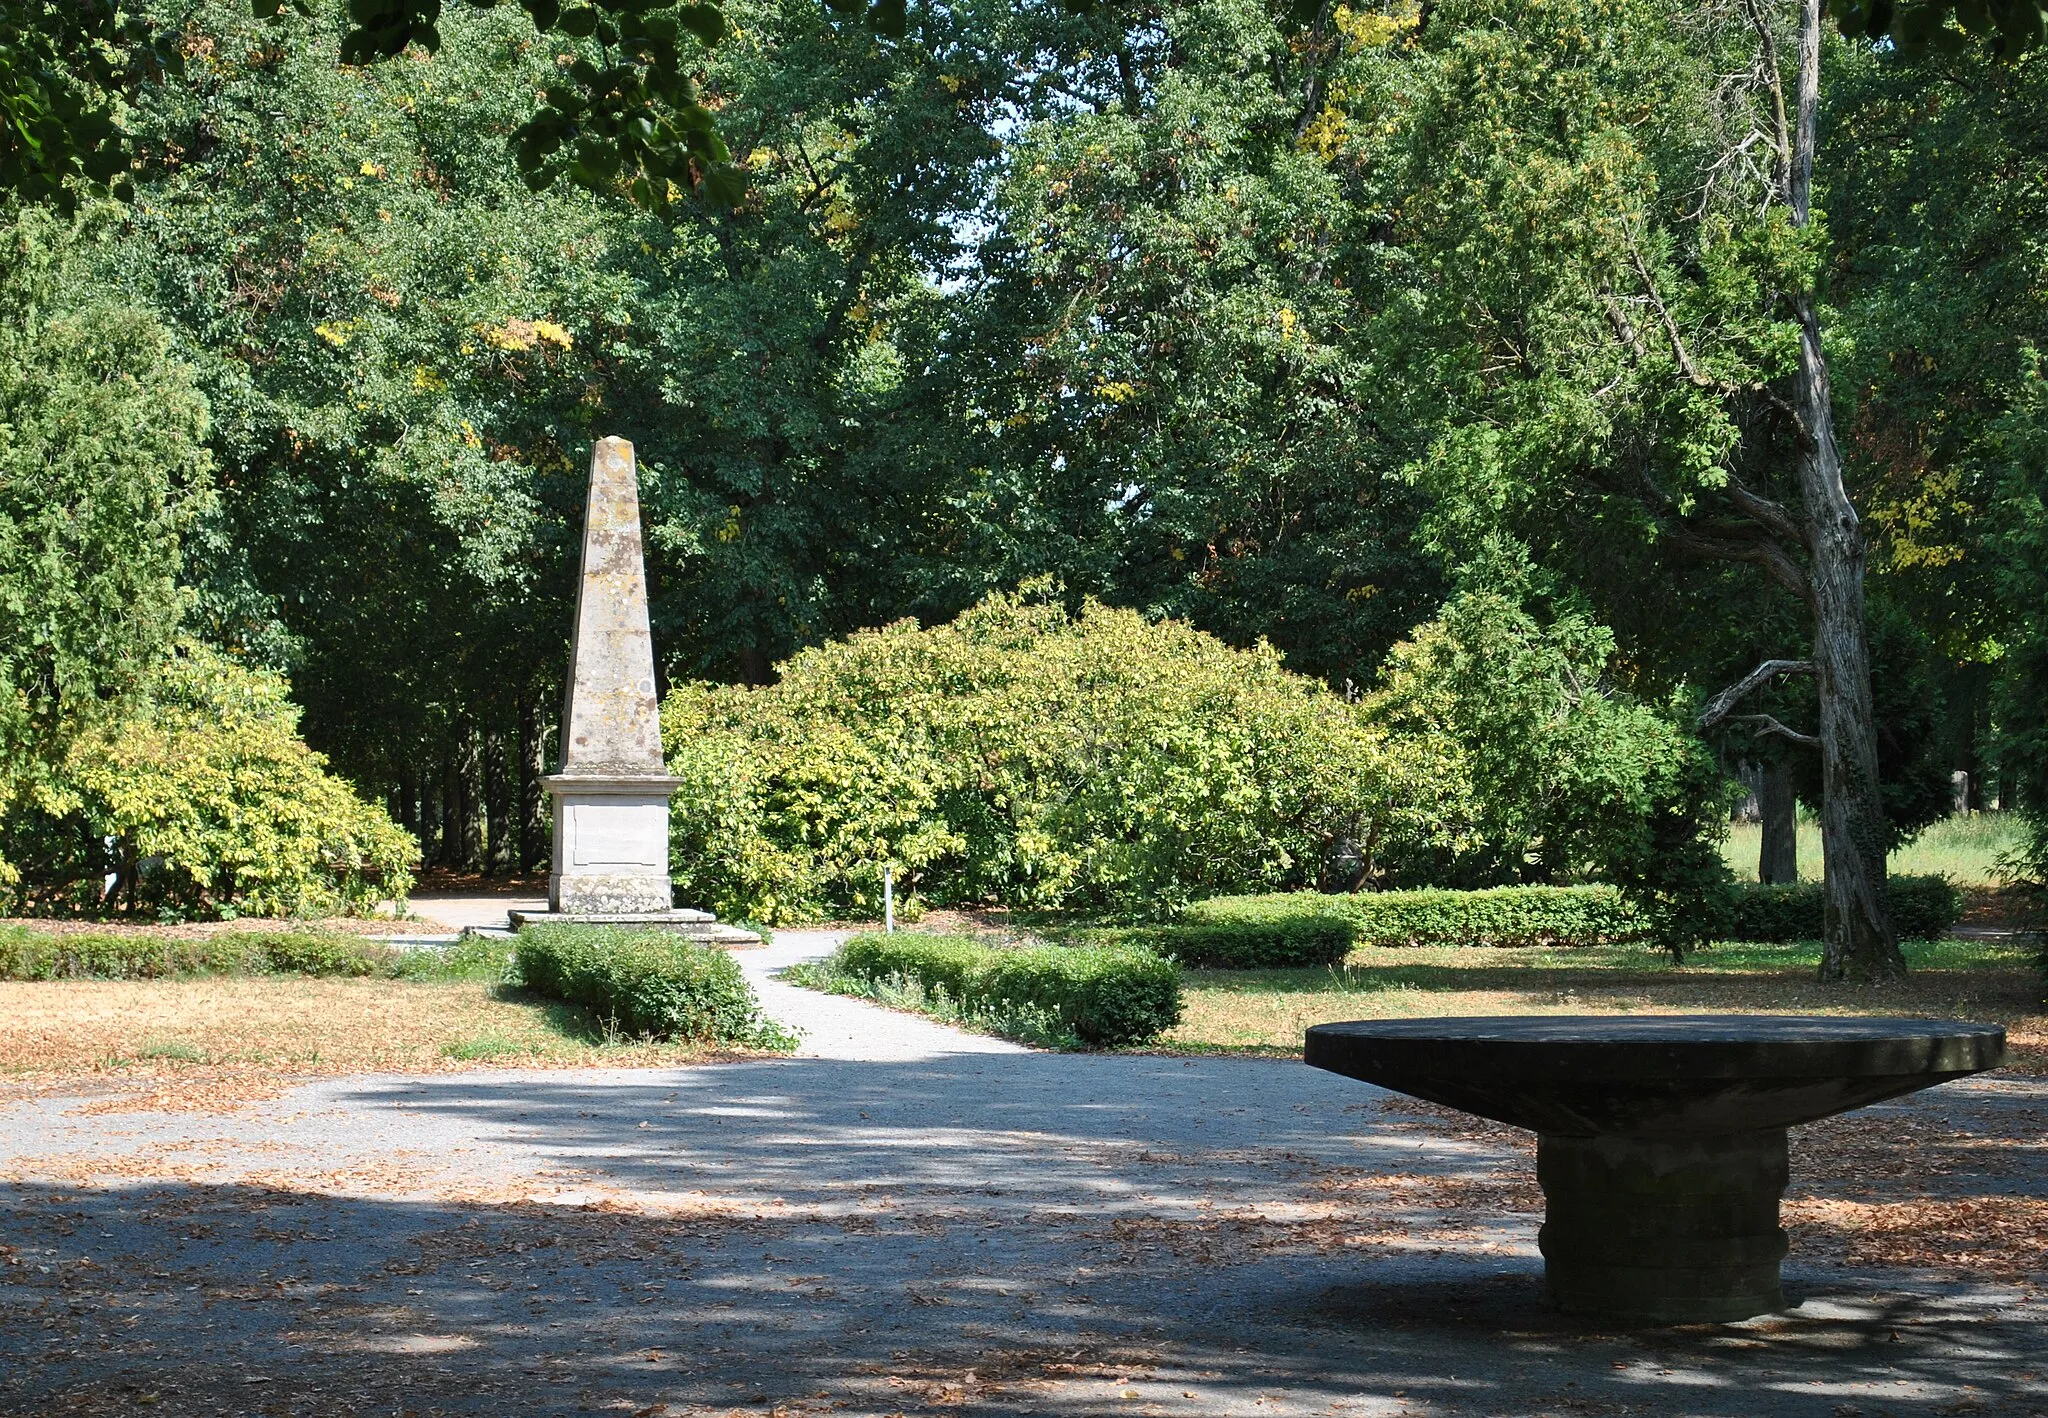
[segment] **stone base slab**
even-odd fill
[[[511,911],[509,917],[515,930],[531,925],[566,924],[667,930],[701,944],[734,949],[758,948],[765,944],[755,933],[719,921],[710,913],[686,908],[659,912],[621,913],[535,911]]]

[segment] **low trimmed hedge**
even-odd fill
[[[756,996],[729,952],[695,944],[669,931],[566,925],[525,926],[515,937],[514,956],[521,982],[535,992],[589,1007],[620,1032],[640,1037],[701,1043],[725,1043],[767,1048],[791,1048],[795,1042],[787,1032],[761,1014]]]
[[[1465,891],[1431,889],[1331,895],[1309,892],[1216,898],[1189,906],[1175,922],[1179,928],[1232,929],[1251,937],[1264,933],[1276,936],[1305,922],[1340,921],[1353,927],[1357,944],[1386,947],[1458,945],[1502,947],[1596,945],[1642,938],[1644,925],[1617,889],[1604,884],[1572,887],[1528,886]],[[1774,887],[1742,882],[1729,888],[1726,922],[1716,934],[1721,939],[1767,943],[1820,939],[1824,932],[1824,888],[1819,882]],[[1942,937],[1962,918],[1962,891],[1941,876],[1893,876],[1888,883],[1889,900],[1899,936],[1909,939]]]
[[[1824,933],[1824,886],[1820,883],[1803,883],[1764,886],[1746,882],[1733,898],[1728,939],[1770,943],[1820,939]],[[1965,904],[1963,892],[1950,881],[1938,875],[1890,876],[1886,890],[1894,924],[1901,939],[1930,939],[1945,936],[1961,919]]]
[[[1190,905],[1177,920],[1183,925],[1277,928],[1285,921],[1333,919],[1349,923],[1359,945],[1387,947],[1445,945],[1510,947],[1540,945],[1587,945],[1634,938],[1643,934],[1643,925],[1615,887],[1597,885],[1568,887],[1524,886],[1468,891],[1429,889],[1346,894],[1295,893],[1217,898]]]
[[[1350,920],[1337,916],[1311,915],[1278,915],[1271,919],[1078,931],[1064,938],[1080,945],[1135,945],[1174,960],[1184,967],[1206,969],[1277,969],[1327,966],[1341,963],[1356,943],[1357,930]]]
[[[848,940],[822,965],[825,975],[875,985],[903,979],[970,1012],[1038,1011],[1050,1016],[1085,1044],[1109,1048],[1145,1043],[1179,1022],[1182,1009],[1179,968],[1172,960],[1136,944],[995,948],[967,938],[915,933],[861,935]]]
[[[0,928],[0,979],[31,981],[66,979],[147,979],[216,974],[293,974],[328,977],[362,977],[395,972],[400,954],[387,945],[346,934],[325,932],[225,932],[192,938],[121,934],[49,934],[22,927]]]

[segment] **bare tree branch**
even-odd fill
[[[1772,185],[1781,201],[1791,202],[1792,143],[1776,39],[1770,20],[1756,0],[1742,0],[1743,7],[1759,40],[1766,84],[1772,100],[1772,115],[1774,123],[1775,156]]]
[[[1782,504],[1753,492],[1731,474],[1727,490],[1729,497],[1741,511],[1782,539],[1803,547],[1810,547],[1808,528]]]
[[[1780,676],[1799,674],[1811,675],[1816,671],[1812,660],[1770,659],[1763,662],[1742,679],[1715,696],[1696,719],[1696,727],[1703,731],[1713,727],[1726,717],[1738,702],[1763,685]]]
[[[1753,527],[1755,537],[1706,536],[1676,520],[1662,523],[1663,531],[1681,548],[1703,557],[1761,565],[1780,584],[1804,602],[1812,604],[1812,589],[1806,571],[1779,543],[1770,539],[1762,527]]]
[[[1764,714],[1736,715],[1732,722],[1748,723],[1756,726],[1754,732],[1757,737],[1772,735],[1781,736],[1796,744],[1812,748],[1820,748],[1820,741],[1818,737],[1801,733],[1790,728],[1770,715]]]

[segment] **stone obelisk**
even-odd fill
[[[675,909],[669,872],[669,800],[679,781],[668,774],[663,762],[633,446],[622,438],[608,437],[595,444],[591,466],[579,585],[561,732],[559,772],[542,780],[553,802],[553,857],[547,913],[513,913],[516,925],[548,921],[661,926],[718,944],[758,943],[757,936],[718,924],[709,912]]]

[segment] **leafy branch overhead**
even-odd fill
[[[177,71],[180,56],[172,35],[154,33],[146,22],[125,12],[108,0],[0,0],[0,191],[31,202],[50,202],[68,210],[75,204],[78,183],[126,194],[128,155],[111,96],[131,89],[149,77]]]
[[[729,26],[716,3],[666,3],[662,0],[516,0],[540,33],[566,40],[558,79],[543,92],[541,105],[515,137],[514,156],[524,180],[538,191],[563,178],[595,191],[627,187],[637,203],[658,211],[685,192],[720,206],[737,202],[746,185],[695,82],[703,50],[721,40]],[[119,0],[0,0],[0,192],[70,208],[81,189],[126,193],[130,151],[121,120],[123,104],[144,86],[181,71],[180,32],[159,29]],[[348,27],[339,49],[342,63],[362,65],[397,56],[414,44],[429,53],[439,50],[443,0],[347,0]],[[827,9],[887,37],[901,37],[907,30],[906,0],[824,0]],[[309,18],[318,12],[313,0],[249,0],[258,19],[281,20],[288,9]],[[475,9],[495,9],[501,0],[461,0]]]
[[[1972,38],[1985,41],[1993,54],[2007,58],[2048,40],[2048,6],[2038,0],[1853,0],[1826,0],[1827,10],[1846,36],[1880,40],[1889,38],[1904,55],[1915,56],[1930,51],[1946,54],[1958,53]]]
[[[745,182],[697,89],[694,73],[699,52],[725,35],[723,11],[708,3],[662,4],[657,0],[600,0],[563,7],[558,0],[519,0],[538,31],[570,40],[558,80],[543,91],[542,104],[516,135],[512,151],[525,182],[538,191],[563,178],[597,190],[625,181],[639,205],[661,210],[676,193],[688,191],[725,205],[737,201]],[[340,43],[343,63],[367,64],[397,56],[413,44],[430,53],[440,49],[441,0],[348,0],[349,29]],[[258,18],[281,17],[287,0],[251,0]],[[312,14],[310,0],[288,0],[299,13]],[[467,0],[475,8],[494,8],[497,0]]]
[[[695,73],[700,52],[723,38],[729,25],[717,3],[666,3],[662,0],[596,0],[564,6],[560,0],[516,0],[540,32],[576,42],[563,56],[559,81],[544,89],[541,106],[514,136],[514,157],[527,186],[540,191],[562,178],[594,190],[610,190],[623,181],[637,204],[662,211],[679,194],[692,193],[715,205],[732,205],[743,195],[746,182],[697,87]],[[396,56],[414,44],[431,54],[439,49],[442,0],[348,0],[350,27],[340,46],[343,63],[366,64]],[[829,10],[859,19],[882,35],[901,36],[906,30],[905,0],[825,0]],[[279,18],[287,6],[311,15],[311,0],[251,0],[258,18]],[[500,0],[466,0],[475,9],[495,8]]]

